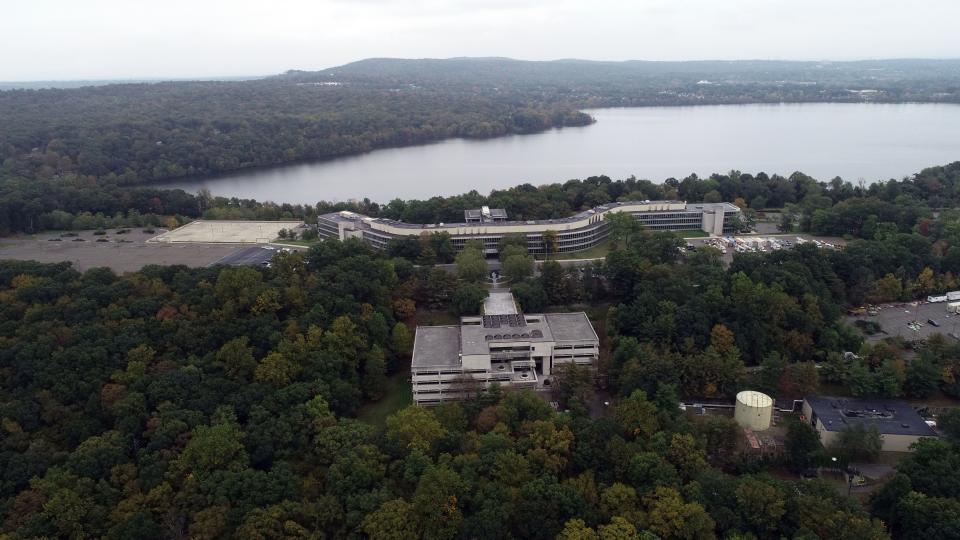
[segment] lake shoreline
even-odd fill
[[[702,176],[734,170],[787,176],[797,170],[826,182],[837,175],[854,182],[860,179],[869,182],[897,178],[929,166],[960,159],[960,105],[924,103],[789,103],[620,107],[581,110],[596,120],[591,124],[480,139],[448,138],[428,143],[378,149],[343,156],[244,168],[229,172],[153,182],[147,186],[195,192],[204,186],[217,196],[307,204],[367,199],[378,201],[455,195],[475,190],[482,193],[528,183],[537,185],[599,175],[646,178],[656,183],[694,173]]]

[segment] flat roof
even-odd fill
[[[484,301],[483,308],[483,314],[488,315],[513,314],[518,314],[512,293],[508,292],[490,292]]]
[[[586,314],[582,312],[575,312],[573,313],[552,313],[543,315],[555,341],[572,341],[595,340],[600,341]]]
[[[416,330],[411,366],[415,368],[426,367],[459,367],[461,364],[459,355],[460,351],[460,326],[418,326]]]
[[[519,225],[544,225],[568,223],[582,220],[600,212],[624,206],[641,205],[651,205],[684,204],[685,208],[677,211],[692,213],[722,209],[726,212],[736,212],[740,209],[729,202],[713,203],[689,203],[674,200],[638,201],[611,202],[562,218],[519,221],[490,221],[482,224],[493,227]],[[423,230],[434,230],[474,226],[477,224],[459,223],[420,224],[402,222],[386,218],[372,218],[349,211],[342,211],[320,216],[331,220],[368,220],[391,225],[400,228]],[[653,210],[650,212],[661,212],[666,210]]]
[[[551,342],[555,339],[549,326],[544,322],[527,322],[525,326],[505,326],[498,328],[486,328],[479,324],[470,324],[461,326],[461,350],[464,355],[490,354],[490,344],[509,342]],[[541,315],[528,315],[529,318],[542,317]]]
[[[910,405],[900,400],[815,396],[809,396],[804,398],[827,431],[839,431],[853,424],[860,424],[877,427],[881,434],[937,437],[936,433]]]

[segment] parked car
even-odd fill
[[[940,325],[938,322],[932,319],[928,319],[927,321],[931,326],[935,327],[939,327]]]

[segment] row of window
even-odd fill
[[[558,232],[558,252],[567,252],[585,250],[597,245],[609,235],[609,227],[605,221],[597,221],[574,231]],[[633,217],[642,223],[648,228],[656,230],[696,230],[702,226],[702,213],[680,212],[666,212],[664,213],[632,213]],[[483,241],[485,249],[497,249],[500,240],[504,235],[493,235],[486,234],[474,236],[456,236],[451,239],[453,247],[458,250],[462,249],[468,241],[479,240]],[[363,232],[364,239],[378,249],[385,249],[389,241],[398,235],[368,229]],[[541,233],[528,234],[528,250],[532,253],[543,254],[546,250]],[[724,231],[728,232],[733,229],[725,224]],[[336,236],[339,231],[335,231],[330,236]],[[736,215],[735,211],[724,214]]]

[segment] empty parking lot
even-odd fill
[[[96,267],[108,267],[117,272],[137,271],[146,265],[183,265],[195,267],[207,266],[240,249],[239,245],[223,244],[166,244],[145,242],[156,233],[145,233],[140,230],[134,230],[125,234],[116,234],[116,230],[109,230],[103,235],[95,235],[90,231],[77,232],[77,236],[63,237],[54,233],[0,239],[0,259],[31,260],[46,263],[71,262],[75,269],[82,271]]]
[[[245,244],[266,243],[274,241],[282,229],[297,229],[304,224],[300,221],[215,221],[197,220],[159,235],[149,240],[150,243],[220,243]]]
[[[946,336],[951,333],[960,336],[960,316],[947,313],[945,303],[912,302],[880,305],[876,315],[867,315],[848,317],[848,323],[853,324],[859,319],[873,321],[880,325],[883,332],[867,336],[868,340],[878,340],[888,337],[900,337],[910,340],[927,339],[931,334],[939,333]],[[913,328],[907,325],[915,320],[921,325]],[[931,319],[938,325],[930,324]]]

